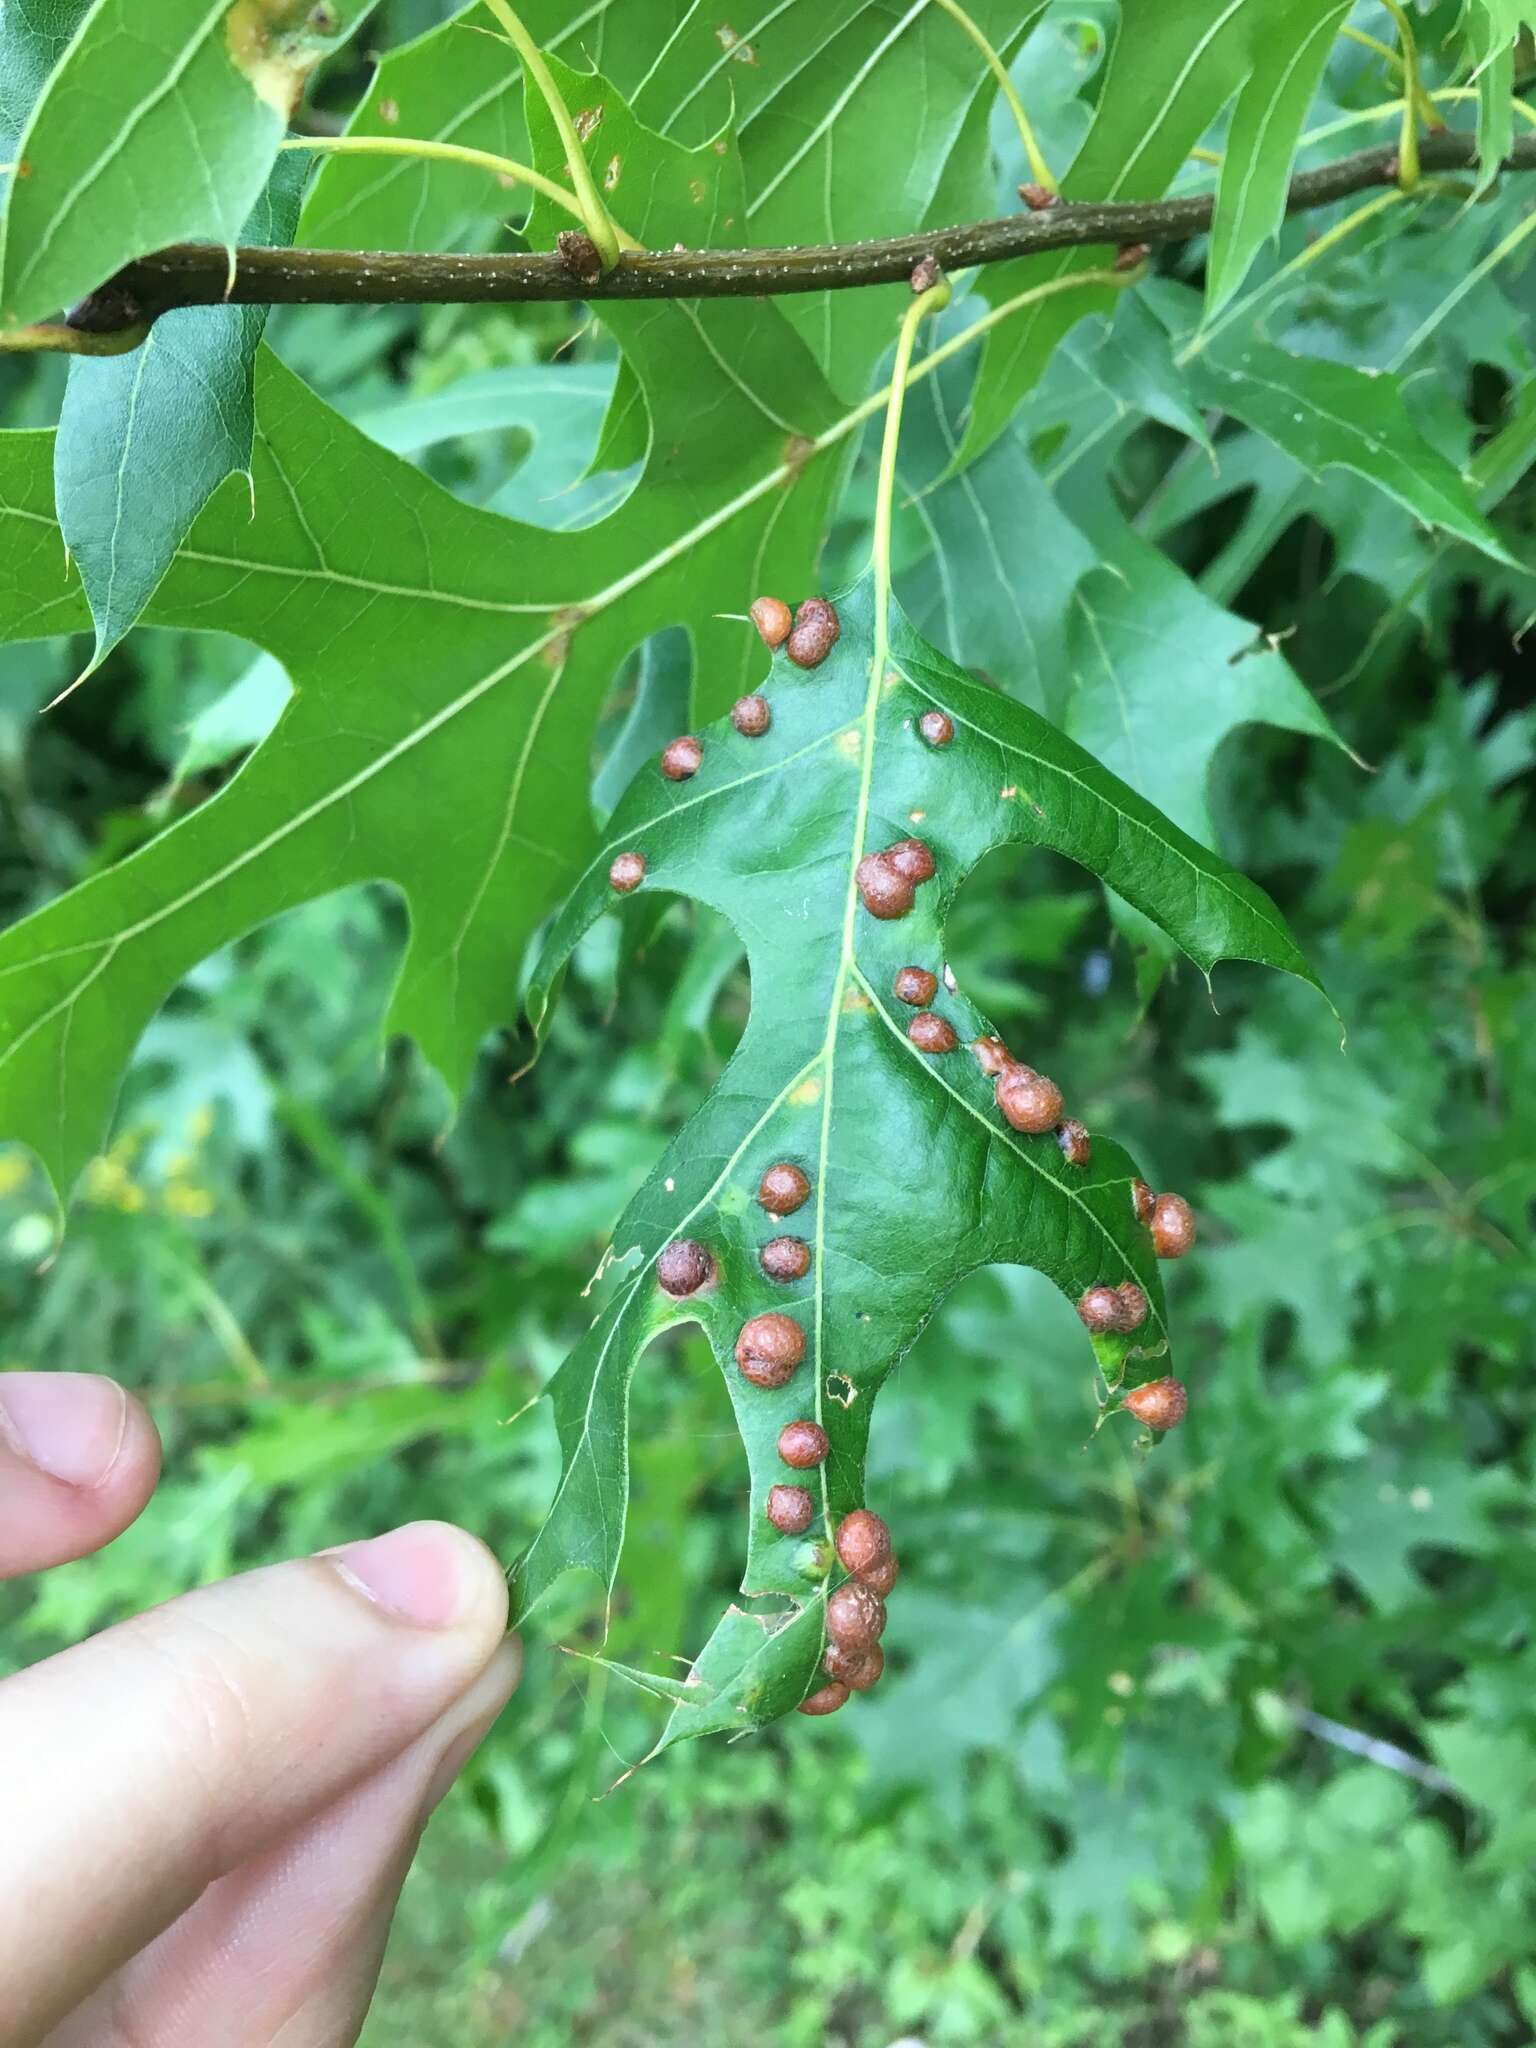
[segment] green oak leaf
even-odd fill
[[[935,7],[861,6],[836,36],[824,0],[784,10],[765,9],[761,30],[749,31],[756,63],[745,67],[779,88],[770,99],[761,89],[752,95],[754,118],[742,128],[748,199],[743,240],[767,244],[868,239],[987,217],[997,205],[987,125],[997,89],[975,46],[951,18]],[[841,397],[857,397],[886,347],[906,287],[792,297],[784,309]],[[971,0],[967,11],[1006,59],[1047,11],[1045,1]],[[682,109],[655,114],[659,82],[642,95],[641,104],[663,133],[688,133]],[[811,63],[805,45],[810,16],[824,40]],[[706,20],[695,15],[693,46],[702,40]],[[892,119],[892,108],[911,109],[909,118]],[[746,95],[734,78],[736,104]]]
[[[62,56],[90,4],[90,0],[9,0],[0,13],[0,163],[11,164],[16,159],[18,142],[47,78]]]
[[[268,317],[264,305],[181,308],[161,316],[137,350],[116,357],[71,359],[55,447],[55,481],[60,530],[79,570],[96,629],[93,670],[134,624],[203,505],[226,476],[250,471],[254,429],[254,361]],[[282,157],[239,236],[243,243],[281,244],[291,240],[305,179],[302,162]]]
[[[1281,223],[1285,182],[1305,111],[1303,85],[1326,50],[1326,30],[1348,11],[1335,0],[1124,0],[1103,89],[1085,144],[1061,184],[1065,197],[1075,201],[1150,200],[1162,196],[1223,110],[1235,101],[1231,136],[1218,178],[1216,235],[1220,249],[1222,297],[1234,289],[1257,250]],[[1101,290],[1048,298],[992,336],[986,346],[959,464],[969,462],[1005,430],[1063,334],[1085,313],[1107,311],[1111,294]],[[978,288],[996,305],[1048,277],[1102,265],[1109,251],[1089,248],[987,267]]]
[[[635,114],[657,133],[702,149],[728,125],[741,146],[744,201],[723,220],[720,241],[734,245],[857,239],[987,216],[997,206],[986,124],[997,93],[980,54],[952,19],[933,6],[870,4],[870,0],[781,0],[733,23],[676,0],[593,0],[585,7],[535,0],[522,14],[548,54],[574,66],[588,60],[633,101]],[[483,40],[494,20],[477,4],[383,60],[348,133],[444,140],[518,157],[527,136],[520,77],[512,51]],[[326,162],[305,207],[298,239],[310,245],[432,249],[484,238],[518,201],[485,172],[417,161],[337,156]],[[841,397],[857,398],[888,342],[906,288],[897,286],[788,298],[780,306]],[[637,233],[624,150],[613,134],[614,99],[587,74],[575,76],[573,105],[593,169],[602,181],[619,165],[604,194],[622,225]],[[1011,52],[1045,9],[1041,0],[1022,9],[1003,0],[972,0],[970,11],[996,45]],[[478,89],[465,91],[466,48],[490,52]],[[909,121],[889,120],[892,105],[916,109]],[[619,398],[634,397],[621,377]]]
[[[1536,12],[1519,8],[1519,0],[1466,0],[1461,26],[1478,95],[1477,130],[1479,160],[1475,191],[1480,195],[1491,186],[1512,142],[1514,117],[1515,43],[1522,25],[1517,10],[1536,22]]]
[[[53,52],[65,10],[35,4],[4,8],[0,35],[29,39],[29,53],[4,61],[8,99],[29,76],[36,98],[15,142],[18,175],[6,180],[8,202],[0,219],[0,322],[35,321],[68,306],[137,255],[178,240],[203,239],[232,247],[264,188],[293,103],[310,71],[363,17],[373,0],[339,0],[322,8],[297,0],[95,0],[39,86],[39,53]]]
[[[1274,39],[1274,50],[1255,49],[1255,62],[1237,95],[1225,139],[1206,273],[1206,313],[1213,317],[1240,287],[1256,254],[1281,226],[1290,178],[1304,122],[1339,31],[1351,10],[1352,0],[1294,0],[1292,5],[1271,7],[1264,34]]]
[[[1343,744],[1285,657],[1249,623],[1213,601],[1170,559],[1127,523],[1107,492],[1073,475],[1059,494],[1047,487],[1029,453],[1031,443],[1062,410],[1086,412],[1105,475],[1142,409],[1204,437],[1203,420],[1172,362],[1166,331],[1135,295],[1127,294],[1109,334],[1079,358],[1083,331],[1063,343],[1053,370],[1014,425],[965,470],[949,469],[961,432],[967,379],[942,371],[912,393],[904,416],[901,473],[914,513],[934,543],[897,578],[897,592],[919,628],[944,641],[957,659],[1044,713],[1194,837],[1215,844],[1208,787],[1216,751],[1233,730],[1263,722]],[[1116,918],[1143,953],[1143,979],[1174,950],[1148,921],[1111,898]],[[1106,422],[1107,375],[1127,404]],[[1200,460],[1191,473],[1209,480],[1210,464]]]
[[[953,364],[913,392],[904,414],[901,474],[914,510],[934,543],[898,577],[898,594],[920,628],[943,640],[960,663],[986,675],[1050,718],[1187,831],[1208,844],[1214,836],[1207,786],[1216,749],[1241,724],[1267,723],[1341,744],[1334,729],[1281,653],[1261,640],[1255,626],[1210,600],[1181,568],[1131,527],[1102,486],[1090,489],[1073,477],[1059,494],[1048,487],[1028,451],[1056,409],[1082,406],[1094,420],[1095,446],[1124,440],[1142,410],[1205,438],[1202,417],[1172,361],[1166,331],[1135,294],[1125,295],[1111,329],[1078,361],[1079,334],[1064,344],[1052,374],[1073,372],[1070,391],[1042,387],[1011,429],[966,470],[951,470],[969,387],[963,365]],[[1123,406],[1106,421],[1107,375]],[[1201,461],[1191,471],[1205,480],[1215,473]]]
[[[745,688],[754,639],[739,615],[761,589],[805,587],[862,409],[839,412],[799,341],[770,306],[724,301],[614,306],[609,321],[646,393],[656,433],[642,482],[608,518],[563,535],[467,506],[348,425],[265,353],[258,364],[254,496],[236,479],[218,489],[147,607],[151,623],[238,633],[278,658],[296,690],[275,730],[223,790],[156,840],[0,938],[0,1127],[33,1145],[65,1188],[103,1137],[124,1065],[149,1018],[183,975],[215,948],[290,906],[359,880],[388,880],[406,897],[413,928],[389,1027],[413,1033],[455,1089],[462,1086],[485,1034],[515,1015],[518,960],[529,935],[582,867],[594,829],[585,803],[592,737],[614,676],[630,652],[665,627],[685,626],[693,644],[695,718],[715,715]],[[76,631],[85,617],[78,579],[65,580],[52,500],[50,435],[0,434],[0,639]],[[598,83],[643,206],[635,220],[652,243],[715,237],[740,204],[740,164],[729,145],[690,151],[646,135],[603,80]]]
[[[382,56],[346,133],[447,142],[517,159],[526,158],[528,143],[520,62],[491,12],[475,0],[447,21]],[[431,250],[486,242],[509,212],[522,213],[525,195],[507,191],[484,170],[416,158],[336,156],[325,161],[305,204],[297,240],[306,246]],[[589,61],[621,90],[633,94],[691,6],[682,0],[523,0],[518,15],[544,54]],[[614,209],[626,228],[639,233],[617,194]],[[602,104],[583,96],[572,109],[578,116]]]
[[[623,1214],[606,1264],[616,1277],[606,1306],[548,1387],[563,1454],[557,1495],[517,1575],[523,1611],[532,1611],[566,1570],[583,1567],[612,1588],[623,1546],[628,1490],[628,1390],[639,1355],[659,1333],[686,1319],[701,1324],[726,1375],[751,1474],[744,1600],[728,1612],[695,1666],[696,1697],[678,1697],[660,1744],[721,1728],[759,1728],[813,1690],[823,1645],[826,1545],[778,1535],[763,1513],[768,1487],[793,1477],[776,1456],[779,1430],[794,1418],[815,1418],[832,1440],[828,1461],[811,1475],[823,1538],[863,1499],[865,1454],[875,1396],[951,1283],[973,1268],[997,1261],[1035,1266],[1074,1300],[1090,1285],[1137,1280],[1152,1304],[1142,1331],[1092,1340],[1108,1381],[1167,1348],[1167,1327],[1155,1255],[1131,1199],[1135,1168],[1120,1146],[1097,1137],[1087,1166],[1070,1166],[1053,1136],[1024,1137],[1005,1123],[970,1045],[991,1027],[964,995],[942,983],[933,1003],[960,1041],[949,1053],[923,1053],[907,1034],[913,1012],[892,993],[902,965],[942,970],[946,916],[967,873],[995,845],[1047,846],[1081,863],[1142,910],[1206,971],[1221,957],[1250,958],[1314,980],[1274,904],[1036,713],[966,675],[921,638],[893,602],[888,652],[878,645],[872,577],[836,598],[842,632],[828,659],[807,674],[778,654],[766,687],[773,722],[765,736],[744,738],[727,719],[702,729],[703,764],[688,781],[670,782],[650,763],[618,804],[600,849],[553,926],[530,990],[529,1012],[542,1029],[555,983],[579,938],[614,900],[607,869],[620,851],[645,856],[639,894],[684,893],[727,917],[748,949],[754,998],[746,1034],[723,1076]],[[854,879],[860,857],[916,833],[931,850],[937,870],[903,918],[877,921],[863,906]],[[741,1378],[732,1351],[746,1318],[775,1309],[794,1317],[806,1337],[806,1358],[785,1387],[769,1392]],[[717,1283],[680,1302],[656,1285],[657,1255],[679,1237],[703,1241],[716,1261]],[[754,1199],[764,1169],[783,1160],[799,1166],[811,1186],[804,1206],[779,1220]],[[811,1256],[805,1279],[781,1285],[762,1274],[759,1247],[779,1232],[801,1236]],[[952,743],[932,748],[917,721],[937,707],[954,722]],[[1054,1065],[1044,1047],[1015,1050]]]
[[[1515,560],[1478,507],[1466,477],[1422,436],[1411,418],[1402,377],[1316,357],[1293,354],[1255,334],[1227,329],[1190,356],[1187,367],[1199,401],[1228,412],[1275,443],[1314,477],[1330,467],[1351,471],[1386,494],[1430,528],[1438,528],[1508,565]]]

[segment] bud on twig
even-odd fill
[[[588,235],[580,230],[563,230],[557,236],[557,250],[566,267],[578,282],[584,284],[596,283],[603,275],[602,259],[596,245]]]

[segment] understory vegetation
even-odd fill
[[[610,1665],[681,1678],[741,1585],[748,1484],[729,1387],[698,1324],[666,1328],[638,1363],[629,1412],[630,1500],[608,1626],[591,1577],[551,1582],[516,1700],[425,1837],[365,2040],[369,2048],[774,2043],[790,2048],[1514,2048],[1536,2029],[1536,1568],[1531,1330],[1536,1324],[1536,845],[1526,813],[1536,742],[1536,177],[1472,168],[1294,215],[1239,262],[1202,235],[1166,243],[1039,338],[1035,377],[961,348],[907,393],[888,547],[895,598],[951,663],[1047,719],[1272,898],[1316,980],[1230,960],[1208,979],[1137,909],[1047,844],[987,851],[950,906],[943,953],[962,996],[1063,1085],[1070,1112],[1195,1206],[1200,1243],[1164,1274],[1187,1419],[1154,1445],[1112,1414],[1071,1297],[1021,1265],[937,1277],[939,1303],[881,1392],[862,1483],[900,1547],[882,1686],[835,1716],[680,1745],[631,1774],[658,1738],[657,1702]],[[332,848],[228,916],[135,1042],[114,1112],[116,1027],[98,1016],[66,1056],[88,1105],[46,1159],[34,1079],[2,1107],[0,1229],[4,1364],[113,1370],[148,1399],[166,1440],[168,1480],[144,1519],[104,1554],[0,1593],[0,1672],[199,1581],[417,1515],[463,1522],[512,1567],[537,1539],[563,1466],[545,1389],[603,1308],[615,1224],[722,1078],[754,1005],[741,923],[685,895],[644,895],[576,932],[539,1055],[523,1003],[546,918],[598,845],[632,775],[770,674],[747,604],[849,587],[871,556],[882,416],[872,407],[761,550],[800,549],[803,588],[713,558],[597,650],[588,724],[536,771],[544,814],[570,816],[578,857],[498,873],[461,1017],[410,945],[430,903],[458,918],[462,814],[511,778],[520,738],[489,728],[389,799],[398,836],[364,882]],[[336,531],[426,504],[433,571],[515,601],[572,547],[604,590],[603,520],[666,518],[653,387],[674,336],[573,297],[545,304],[275,307],[262,372],[324,461],[354,427],[403,466],[334,474]],[[0,542],[0,914],[64,916],[251,783],[291,694],[274,591],[195,586],[200,525],[142,624],[92,634],[51,526],[37,561]],[[874,235],[1015,208],[1032,165],[983,61],[949,23],[965,94],[926,76],[936,16],[852,8],[817,60],[848,81],[849,205],[823,219],[777,126],[822,120],[822,100],[769,99],[761,65],[721,62],[696,81],[701,149],[737,101],[751,217],[716,229],[716,245]],[[1222,9],[1060,0],[985,16],[1056,175],[1094,148],[1117,33],[1195,40]],[[314,75],[307,133],[410,131],[505,56],[432,0],[391,0]],[[413,164],[391,184],[338,154],[307,188],[311,243],[513,248],[524,202],[461,167]],[[818,433],[885,385],[901,286],[779,300],[774,344],[731,374],[775,394],[814,359]],[[1358,5],[1297,116],[1302,170],[1401,134],[1400,10]],[[1409,8],[1423,88],[1452,128],[1476,133],[1536,69],[1519,6]],[[602,7],[556,58],[600,68],[646,123],[687,90],[682,6],[632,49]],[[96,362],[0,354],[3,423],[35,437]],[[672,394],[700,499],[739,458],[698,388]],[[1004,295],[977,269],[917,336],[918,365]],[[1173,190],[1209,192],[1238,119],[1218,94]],[[505,110],[489,146],[560,168],[559,143]],[[427,618],[381,697],[407,697],[437,657]],[[466,506],[525,522],[469,566]],[[239,536],[250,496],[236,475],[203,516]],[[123,1013],[159,1001],[124,956]]]

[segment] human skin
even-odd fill
[[[506,1637],[507,1595],[502,1571],[481,1543],[447,1524],[424,1522],[256,1571],[175,1599],[0,1682],[0,2048],[346,2048],[366,2016],[397,1895],[426,1819],[516,1686],[521,1653]],[[80,1374],[0,1372],[0,1578],[39,1571],[101,1549],[142,1512],[158,1480],[160,1443],[148,1413],[112,1381]]]

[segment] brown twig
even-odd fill
[[[1118,248],[1188,239],[1212,224],[1214,194],[1155,201],[1105,204],[1063,202],[1043,211],[890,239],[811,247],[627,252],[606,275],[578,277],[560,253],[488,255],[249,247],[239,250],[231,284],[227,252],[213,245],[183,244],[167,247],[126,267],[71,314],[68,329],[100,336],[147,323],[177,307],[223,303],[360,305],[769,296],[907,282],[917,261],[931,257],[947,271],[1083,246]],[[1359,152],[1293,178],[1287,211],[1312,210],[1394,178],[1397,152],[1390,146]],[[1478,159],[1473,135],[1448,132],[1425,138],[1420,156],[1423,171],[1470,169]],[[1516,139],[1503,166],[1510,171],[1536,171],[1536,132]]]

